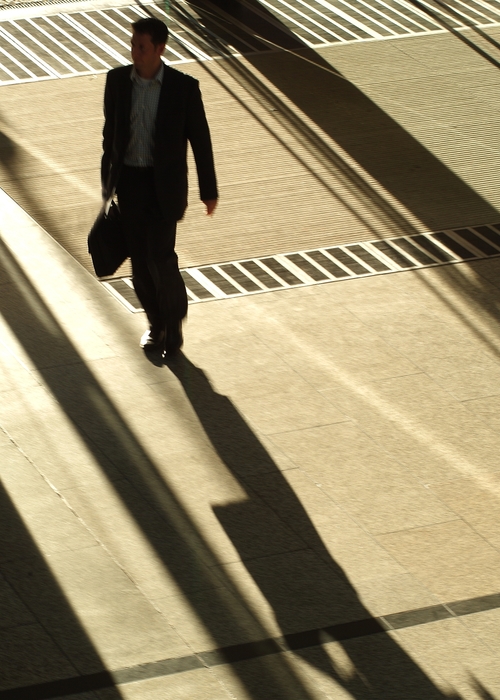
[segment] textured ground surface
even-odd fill
[[[419,230],[436,231],[442,228],[497,222],[500,203],[499,166],[499,123],[500,71],[451,34],[423,37],[329,47],[318,52],[304,51],[299,58],[283,53],[255,54],[246,58],[187,64],[182,68],[200,79],[213,136],[221,193],[220,206],[213,220],[205,219],[197,197],[195,173],[191,167],[191,207],[179,230],[178,249],[183,267],[370,239]],[[99,165],[101,145],[103,74],[3,87],[0,114],[0,185],[84,266],[89,266],[85,237],[99,207]],[[338,71],[349,80],[337,78],[331,71]]]
[[[500,442],[500,258],[365,278],[191,306],[183,355],[168,364],[148,362],[138,345],[145,318],[127,312],[78,261],[86,265],[85,235],[97,208],[101,77],[72,79],[1,88],[0,273],[0,630],[9,643],[0,646],[0,699],[70,697],[76,700],[494,700],[500,699]],[[219,62],[189,67],[202,81],[215,143],[222,189],[221,207],[214,219],[206,221],[194,205],[180,232],[182,264],[224,260],[408,232],[498,221],[498,71],[454,37],[436,36],[327,49],[321,59],[355,81],[355,87],[295,58],[271,53],[230,65]],[[43,230],[9,195],[48,230]]]

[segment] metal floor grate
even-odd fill
[[[130,23],[147,13],[137,5],[98,8],[99,1],[93,5],[85,2],[85,10],[70,1],[66,4],[68,11],[60,11],[60,5],[52,9],[50,5],[21,7],[14,5],[0,6],[0,85],[101,73],[130,62]],[[339,43],[396,38],[443,32],[444,28],[488,27],[500,25],[500,0],[448,0],[446,5],[438,0],[302,0],[260,0],[261,5],[306,45],[314,48]],[[164,55],[168,64],[180,64],[196,60],[205,61],[221,55],[221,49],[233,55],[255,52],[267,47],[244,24],[236,26],[228,15],[225,19],[210,13],[211,30],[205,30],[203,17],[194,17],[196,2],[192,8],[180,0],[167,14],[158,4],[145,0],[146,9],[168,22],[171,36]]]
[[[2,16],[11,10],[0,12],[0,85],[104,73],[116,66],[130,64],[130,23],[148,14],[138,6],[131,6],[64,12],[34,16],[29,13],[19,11],[19,16],[4,20]],[[208,60],[219,54],[207,42],[197,38],[193,31],[168,16],[158,7],[149,3],[144,3],[158,16],[168,21],[170,35],[164,56],[167,64],[180,64],[195,60]]]
[[[456,29],[462,29],[468,26],[488,27],[500,23],[500,2],[496,0],[446,0],[446,5],[438,0],[418,0],[418,4],[409,0],[260,0],[261,4],[271,11],[285,25],[305,43],[311,47],[340,42],[413,36],[442,30],[444,25]]]
[[[500,255],[500,223],[421,234],[276,255],[182,269],[181,273],[186,285],[189,303],[195,303],[232,298],[286,289],[304,287],[343,280],[424,268],[487,258]],[[129,277],[107,279],[102,282],[106,289],[133,313],[142,311]]]

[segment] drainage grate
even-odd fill
[[[418,3],[407,0],[272,0],[260,0],[261,4],[271,11],[286,26],[305,43],[311,47],[340,42],[369,40],[419,35],[442,30],[443,25],[456,29],[462,29],[468,26],[488,27],[500,23],[500,3],[496,0],[447,0],[446,4],[437,0],[418,0]]]
[[[130,23],[148,14],[138,6],[131,6],[64,12],[31,16],[34,8],[29,12],[20,10],[11,18],[0,21],[0,85],[103,73],[117,66],[130,64]],[[187,28],[174,19],[168,17],[161,9],[150,3],[145,3],[154,14],[168,21],[170,34],[164,57],[167,64],[180,64],[196,60],[209,60],[219,53]]]
[[[9,3],[2,5],[0,0],[0,85],[107,72],[110,68],[130,63],[130,23],[147,13],[138,5],[115,7],[106,6],[111,0],[99,0],[89,3],[67,2],[68,12],[60,12],[60,4],[52,10],[49,3],[23,6]],[[340,43],[387,39],[443,32],[445,27],[454,30],[461,30],[467,27],[491,27],[500,25],[500,0],[448,0],[446,5],[440,0],[277,0],[260,0],[262,6],[305,45],[314,48]],[[172,64],[209,60],[220,55],[222,45],[230,54],[251,53],[267,48],[244,23],[222,13],[209,12],[210,20],[209,29],[205,29],[203,15],[197,16],[194,2],[192,10],[181,0],[165,12],[159,4],[146,0],[141,6],[168,22],[170,35],[165,54],[166,62]],[[243,11],[256,13],[241,0]]]
[[[183,269],[181,273],[187,288],[189,303],[193,303],[239,297],[279,290],[309,286],[330,282],[424,268],[485,258],[500,255],[500,223],[373,241],[297,252]],[[102,284],[133,313],[143,311],[134,292],[131,278],[125,277],[105,280]]]

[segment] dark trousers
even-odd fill
[[[124,229],[127,239],[132,266],[134,288],[152,328],[157,331],[165,328],[176,329],[187,313],[187,296],[185,286],[178,267],[178,259],[174,249],[176,236],[176,220],[166,220],[160,209],[155,192],[153,168],[139,168],[124,166],[117,188],[117,194]]]

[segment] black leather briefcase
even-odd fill
[[[121,223],[121,215],[117,205],[112,199],[107,213],[105,206],[100,212],[88,236],[88,249],[91,256],[95,272],[98,277],[112,276],[129,255],[126,240]]]

